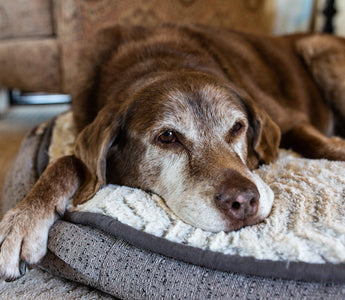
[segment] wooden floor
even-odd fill
[[[22,140],[27,132],[38,124],[68,109],[68,105],[48,105],[44,106],[23,106],[11,107],[7,112],[0,115],[0,191],[2,191],[2,187],[6,172],[17,152],[20,146]],[[1,210],[1,200],[0,202],[0,212]]]
[[[0,190],[2,190],[2,187],[6,172],[6,171],[11,163],[17,152],[20,145],[21,141],[24,137],[25,131],[14,132],[10,133],[3,131],[0,130]],[[2,201],[0,201],[0,212],[1,210],[1,205]]]

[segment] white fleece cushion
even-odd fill
[[[278,160],[255,171],[271,188],[276,196],[270,216],[263,223],[243,228],[239,231],[227,233],[223,232],[211,233],[187,224],[180,220],[173,214],[160,197],[146,193],[144,191],[123,186],[109,185],[100,190],[91,200],[77,207],[69,207],[70,211],[94,212],[106,215],[142,231],[179,243],[228,254],[233,254],[277,261],[300,261],[312,263],[322,263],[329,262],[336,263],[345,262],[345,162],[332,162],[325,160],[312,160],[301,158],[290,151],[281,150]],[[72,114],[68,113],[59,117],[54,129],[52,142],[49,153],[51,159],[71,153],[75,136],[72,124]]]

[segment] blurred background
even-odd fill
[[[281,34],[297,32],[328,32],[345,36],[345,0],[332,1],[328,0],[0,0],[0,192],[6,171],[19,148],[21,141],[27,132],[41,122],[69,109],[71,85],[78,74],[77,61],[80,53],[79,46],[84,37],[94,35],[101,27],[114,24],[135,24],[156,26],[164,22],[181,23],[201,23],[210,25],[263,34]],[[9,284],[0,279],[0,291],[12,291],[14,295],[23,295],[23,290],[34,292],[38,295],[56,289],[58,279],[37,270],[25,276],[22,280]],[[63,280],[62,285],[67,283]]]
[[[325,31],[341,35],[345,35],[345,1],[336,0],[191,0],[48,0],[0,0],[0,89],[0,113],[4,114],[11,105],[52,103],[67,103],[71,100],[67,95],[70,91],[74,79],[78,74],[77,61],[79,53],[78,47],[85,36],[92,36],[102,27],[115,24],[131,25],[129,24],[156,26],[164,22],[183,23],[199,23],[245,31],[264,34],[280,34],[309,31],[314,32]],[[41,93],[51,93],[46,95]]]
[[[281,34],[297,32],[319,32],[324,31],[345,36],[345,0],[195,0],[29,0],[0,0],[0,163],[2,167],[0,171],[0,190],[4,172],[17,150],[21,140],[27,131],[41,122],[69,108],[71,85],[78,74],[77,62],[80,42],[87,36],[92,36],[102,27],[114,24],[134,24],[156,26],[164,22],[183,23],[201,23],[210,25],[263,34]]]
[[[70,97],[56,94],[69,93],[74,79],[78,74],[77,62],[80,42],[87,36],[92,36],[102,27],[116,24],[131,25],[129,24],[156,26],[164,22],[181,23],[198,23],[250,32],[265,34],[280,34],[309,31],[314,32],[326,31],[341,35],[345,35],[345,1],[339,0],[179,0],[32,0],[0,0],[0,86],[8,91],[1,93],[1,99],[8,94],[9,101],[0,103],[0,112],[6,111],[6,104],[14,104],[69,103]],[[51,93],[54,95],[32,94],[34,93]]]

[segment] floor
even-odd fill
[[[12,282],[6,282],[0,278],[0,299],[55,299],[112,299],[112,297],[94,289],[52,275],[39,269],[32,269],[24,277]],[[46,105],[24,106],[15,106],[8,108],[4,108],[1,104],[1,93],[0,95],[0,190],[2,190],[3,181],[7,170],[16,154],[25,135],[31,129],[42,122],[60,113],[69,109],[69,105]]]
[[[58,114],[69,109],[69,105],[48,105],[26,106],[13,106],[0,113],[0,167],[0,190],[1,192],[3,182],[7,169],[15,156],[26,133],[37,125],[46,120],[49,119]]]

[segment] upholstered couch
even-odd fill
[[[61,92],[70,93],[70,84],[78,73],[76,62],[79,54],[78,46],[83,38],[95,34],[101,27],[116,24],[137,24],[154,26],[164,22],[185,23],[200,23],[255,32],[269,32],[271,25],[271,17],[266,13],[264,0],[162,0],[147,0],[143,1],[131,0],[29,0],[0,0],[0,86],[30,91]]]

